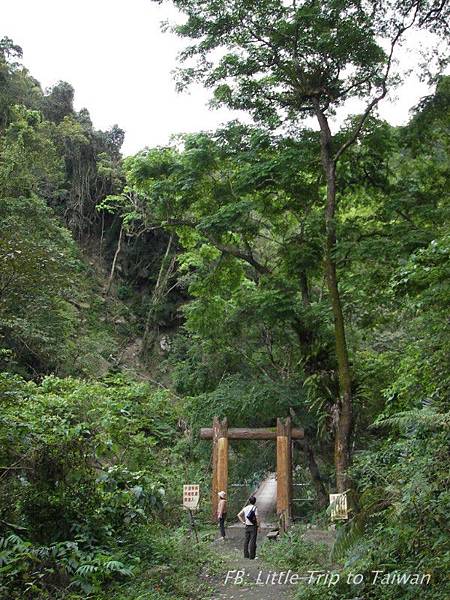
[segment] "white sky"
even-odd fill
[[[171,134],[211,129],[237,116],[226,109],[210,110],[207,106],[209,91],[198,87],[180,95],[176,92],[172,72],[176,65],[176,54],[186,45],[186,41],[171,34],[160,32],[160,23],[168,18],[172,21],[176,20],[176,12],[169,5],[158,5],[146,0],[44,0],[1,0],[0,37],[9,36],[24,49],[24,64],[45,88],[63,79],[75,86],[75,109],[87,107],[96,128],[105,129],[116,123],[125,130],[126,134],[123,150],[125,155],[134,153],[146,146],[153,146],[168,143]],[[408,111],[420,98],[428,93],[427,87],[416,80],[409,82],[397,91],[398,100],[384,103],[379,113],[392,124],[403,124],[408,118]],[[412,66],[408,53],[404,52],[401,61]]]

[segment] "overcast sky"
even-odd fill
[[[61,0],[15,0],[1,6],[0,37],[9,36],[23,48],[25,65],[45,88],[63,79],[75,86],[75,109],[87,107],[96,128],[105,130],[117,122],[126,132],[124,154],[131,154],[143,148],[167,143],[172,134],[214,128],[236,116],[224,109],[211,111],[207,106],[209,92],[199,87],[181,95],[176,92],[172,72],[176,65],[177,54],[186,42],[169,33],[160,32],[160,22],[168,19],[174,22],[178,14],[167,5],[160,6],[147,0],[81,0],[73,2]],[[393,124],[406,123],[409,110],[420,98],[428,93],[427,87],[413,78],[396,93],[397,97],[394,102],[384,102],[379,114]],[[413,66],[407,52],[402,53],[402,62]],[[423,40],[415,39],[416,44]]]

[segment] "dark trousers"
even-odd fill
[[[256,553],[257,525],[246,525],[245,528],[244,556],[246,558],[254,559]]]
[[[219,526],[221,535],[224,539],[226,537],[225,530],[225,525],[226,513],[224,513],[219,519]]]

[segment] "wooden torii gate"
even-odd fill
[[[212,428],[202,428],[199,435],[203,439],[212,439],[213,443],[212,454],[212,478],[211,495],[213,519],[216,520],[218,501],[218,491],[227,491],[228,479],[228,454],[229,440],[237,439],[258,440],[276,440],[277,452],[277,514],[282,528],[287,529],[292,519],[292,439],[302,439],[304,435],[303,429],[292,428],[290,417],[283,419],[278,418],[276,428],[228,428],[227,418],[221,420],[214,416]]]

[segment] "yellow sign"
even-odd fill
[[[183,486],[183,506],[188,509],[193,510],[198,508],[200,492],[199,485],[188,484]]]

